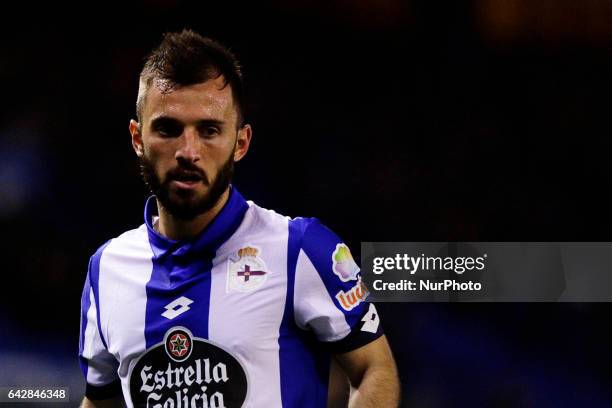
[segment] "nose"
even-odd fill
[[[199,140],[199,136],[195,130],[187,128],[185,128],[182,135],[178,139],[179,145],[176,151],[175,156],[176,161],[188,161],[194,163],[200,160]]]

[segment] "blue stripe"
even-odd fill
[[[85,336],[85,332],[87,324],[87,316],[90,306],[90,292],[91,288],[89,280],[89,274],[87,274],[82,294],[81,301],[81,326],[79,342],[79,362],[81,370],[85,378],[87,378],[88,368],[87,360],[82,356],[84,347]]]
[[[98,331],[102,342],[105,348],[108,349],[107,344],[104,338],[103,333],[101,329],[100,314],[99,291],[100,260],[104,250],[110,244],[111,240],[109,240],[97,250],[95,254],[90,258],[89,271],[89,282],[93,291],[96,308],[96,318],[98,327]]]
[[[154,197],[148,200],[145,210],[145,219],[148,229],[149,241],[153,252],[152,263],[152,275],[146,286],[147,300],[145,322],[145,333],[146,347],[148,348],[162,341],[165,333],[174,326],[185,326],[197,337],[208,339],[212,262],[218,249],[236,230],[240,225],[249,206],[239,192],[232,187],[227,203],[211,223],[194,240],[181,242],[170,240],[157,233],[151,224],[152,212],[156,208]],[[194,302],[189,305],[189,310],[172,319],[161,316],[167,310],[165,306],[183,296]]]
[[[300,218],[289,221],[288,232],[287,288],[285,308],[279,332],[279,353],[282,406],[311,408],[326,406],[329,376],[330,357],[317,342],[312,333],[304,331],[297,327],[294,317],[294,295],[296,264],[305,230],[311,220]]]
[[[174,326],[183,326],[189,328],[195,337],[208,338],[209,303],[210,299],[212,260],[208,257],[185,256],[181,257],[169,257],[154,258],[151,278],[146,287],[147,299],[145,323],[145,329],[146,349],[162,341],[165,333]],[[182,296],[194,301],[189,306],[190,310],[179,315],[173,319],[169,319],[160,315],[166,311],[165,306]]]

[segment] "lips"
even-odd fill
[[[188,182],[198,182],[202,181],[202,178],[201,177],[197,175],[193,175],[189,176],[185,175],[187,176],[176,176],[171,178],[171,180],[175,181]]]
[[[188,181],[172,180],[171,183],[181,189],[195,189],[200,182],[198,181]]]
[[[196,172],[180,171],[178,172],[174,172],[169,175],[169,179],[170,183],[182,189],[193,189],[198,185],[203,182],[203,176]]]

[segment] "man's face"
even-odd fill
[[[230,86],[223,87],[223,78],[219,77],[199,84],[177,88],[163,93],[154,81],[147,93],[142,114],[142,123],[133,122],[129,125],[133,144],[139,158],[144,179],[163,207],[174,217],[185,220],[189,220],[211,209],[226,190],[231,180],[234,161],[240,160],[246,154],[251,136],[249,126],[237,130],[237,113],[234,105]]]

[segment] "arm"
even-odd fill
[[[399,382],[396,367],[387,341],[384,335],[374,341],[355,350],[335,356],[337,360],[349,378],[351,384],[354,389],[351,395],[349,408],[388,407],[397,407],[399,403]]]
[[[397,407],[399,396],[399,385],[394,361],[383,331],[375,305],[366,301],[368,293],[362,282],[359,267],[354,260],[347,245],[337,236],[315,219],[295,219],[290,226],[295,231],[303,231],[300,250],[295,261],[294,314],[298,327],[314,331],[319,341],[326,343],[355,389],[351,398],[350,408],[384,407],[389,408]],[[346,395],[347,381],[331,366],[328,404],[338,404]]]
[[[338,362],[336,358],[332,358],[330,366],[330,374],[328,386],[328,397],[327,408],[347,408],[350,395],[350,384],[347,376]]]
[[[105,246],[102,246],[90,260],[89,266],[81,299],[81,319],[79,345],[79,362],[86,382],[85,395],[81,407],[86,408],[124,407],[121,391],[121,385],[117,374],[118,362],[114,356],[108,351],[105,341],[99,331],[97,301],[94,287],[98,285],[97,279],[99,272],[99,261]]]
[[[110,399],[100,400],[91,400],[85,397],[81,405],[81,408],[120,408],[125,406],[123,400],[121,396],[118,396]]]

